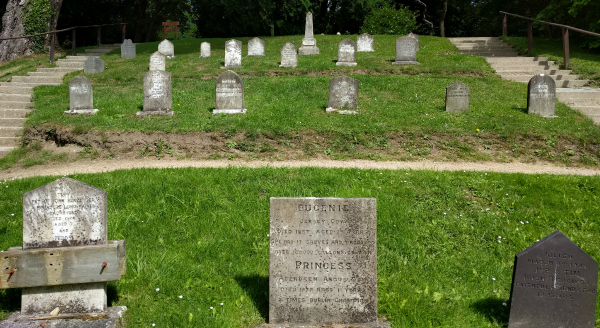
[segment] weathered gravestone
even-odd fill
[[[237,68],[242,68],[241,60],[242,48],[242,42],[238,40],[233,39],[225,42],[225,66],[221,67],[222,69]]]
[[[456,81],[456,82],[446,88],[446,111],[453,113],[460,113],[469,110],[470,102],[470,87],[460,81]]]
[[[104,71],[105,64],[104,61],[99,58],[95,57],[89,57],[84,63],[84,73],[87,74],[99,73]]]
[[[166,39],[159,43],[158,48],[158,52],[159,52],[166,56],[167,60],[175,57],[174,52],[174,47],[173,43]]]
[[[528,114],[533,114],[545,117],[555,117],[555,100],[556,84],[553,78],[544,74],[539,74],[531,78],[528,84],[528,89],[527,108]]]
[[[308,325],[343,325],[379,327],[377,316],[377,297],[376,198],[270,198],[269,324],[273,326]]]
[[[374,50],[374,37],[371,35],[367,33],[363,33],[357,37],[357,51],[360,52],[373,52]]]
[[[130,59],[135,58],[136,56],[136,46],[132,41],[131,39],[125,39],[121,45],[121,58]]]
[[[244,108],[244,88],[242,79],[239,75],[232,71],[229,70],[219,75],[216,81],[215,92],[216,105],[213,114],[229,114],[244,113],[248,110]]]
[[[342,114],[357,114],[357,106],[359,85],[359,81],[349,77],[343,76],[330,79],[329,88],[329,93],[328,106],[325,111],[327,112],[337,111]],[[339,111],[344,108],[349,110]]]
[[[281,63],[280,67],[289,67],[293,68],[297,67],[298,63],[297,52],[296,48],[292,43],[288,42],[282,47],[281,54]]]
[[[407,35],[410,37],[416,40],[416,46],[417,52],[420,48],[419,47],[419,35],[415,34],[411,32]]]
[[[299,55],[319,55],[319,49],[316,45],[316,39],[314,38],[313,27],[313,16],[311,12],[308,12],[306,16],[305,32],[305,36],[302,41],[302,45],[299,49]]]
[[[356,59],[356,45],[354,41],[350,39],[343,39],[338,46],[338,59],[336,65],[339,66],[357,66]]]
[[[416,57],[417,47],[418,47],[416,39],[412,37],[408,36],[404,36],[396,39],[396,55],[394,65],[417,64]]]
[[[149,71],[165,71],[166,67],[166,56],[161,53],[157,51],[150,56],[149,65]]]
[[[69,84],[70,110],[63,112],[69,114],[90,114],[92,115],[98,112],[98,109],[93,109],[93,94],[92,85],[89,79],[83,76],[77,76],[72,79]]]
[[[1,323],[0,327],[30,327],[32,322],[29,318],[47,314],[59,306],[60,314],[91,313],[108,315],[109,319],[98,316],[95,324],[80,320],[63,323],[53,320],[53,327],[113,327],[112,323],[118,324],[119,318],[126,307],[107,308],[106,282],[119,280],[126,270],[125,241],[107,241],[107,195],[105,191],[67,177],[66,176],[23,195],[23,247],[14,247],[3,253],[0,259],[0,265],[6,275],[0,281],[0,288],[22,288],[21,313],[16,313]],[[41,320],[37,321],[32,327],[39,327]]]
[[[207,58],[211,57],[211,44],[207,42],[202,42],[201,45],[201,52],[200,57],[203,58]]]
[[[135,114],[142,117],[150,115],[161,115],[172,116],[173,112],[171,109],[172,105],[171,86],[171,73],[164,71],[150,71],[144,74],[144,93],[143,110]]]
[[[264,40],[261,39],[256,37],[248,41],[248,56],[265,56],[265,44]]]
[[[598,263],[558,230],[545,238],[516,255],[514,265],[509,322],[509,328],[530,327],[545,328],[549,327],[590,328],[594,327],[596,306],[598,277]]]

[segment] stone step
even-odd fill
[[[26,109],[33,108],[33,103],[31,102],[26,102],[6,101],[0,101],[0,111],[4,109]]]
[[[32,82],[0,82],[0,87],[5,86],[25,87],[32,88],[37,86],[46,85],[53,85],[55,86],[63,84],[61,83],[50,83]]]
[[[477,56],[486,57],[518,57],[518,53],[514,52],[489,52],[475,51],[471,52],[461,51],[462,54]]]
[[[25,118],[0,118],[0,127],[22,127],[26,120]]]
[[[0,137],[0,147],[17,147],[21,139],[22,138],[16,137]]]
[[[559,88],[563,88],[580,87],[585,85],[590,81],[586,80],[566,80],[564,81],[556,81],[556,87]]]
[[[31,100],[31,94],[16,94],[0,93],[0,101],[9,101],[26,102],[30,102]]]
[[[85,55],[91,56],[95,56],[97,54],[105,54],[114,50],[114,49],[107,48],[105,49],[85,49]]]
[[[17,147],[0,147],[0,157],[3,157],[9,154],[12,150],[16,148]]]
[[[596,106],[600,107],[600,98],[587,98],[589,99],[583,98],[576,99],[570,98],[562,100],[558,95],[557,98],[562,102],[570,106]]]
[[[549,69],[547,70],[535,68],[533,69],[514,70],[506,69],[499,69],[495,70],[497,74],[509,76],[514,75],[523,75],[527,74],[532,76],[537,74],[558,75],[569,75],[571,72],[571,70],[555,70]]]
[[[27,95],[31,96],[32,93],[33,95],[33,87],[29,87],[19,86],[10,82],[4,82],[0,84],[0,93],[7,94],[23,95]]]
[[[0,118],[24,118],[28,115],[27,114],[31,112],[31,109],[1,109],[0,107]]]
[[[517,52],[513,48],[506,46],[501,45],[497,46],[479,46],[465,45],[467,46],[461,45],[456,46],[456,48],[462,52],[462,51],[466,52],[471,51],[488,51],[495,52],[493,51],[502,52]]]
[[[532,70],[560,70],[559,66],[548,64],[544,64],[543,62],[539,63],[511,63],[505,62],[507,63],[497,63],[491,64],[492,68],[499,70],[525,71]],[[485,59],[492,58],[489,57]],[[519,57],[514,57],[517,58]]]
[[[491,41],[499,41],[499,38],[495,37],[454,37],[450,38],[447,38],[452,42],[472,42]]]
[[[499,58],[492,58],[487,61],[491,64],[500,62],[509,61],[514,63],[521,62],[532,62],[539,63],[541,62],[547,65],[548,59],[547,57],[519,57],[517,58],[511,58],[507,59]]]
[[[67,55],[65,59],[70,61],[85,61],[90,58],[96,56],[73,56],[69,55],[68,57]],[[64,59],[60,59],[63,60],[65,60]]]
[[[75,68],[61,67],[55,67],[53,68],[39,68],[38,67],[37,72],[61,72],[68,73],[73,72],[79,70]]]
[[[72,61],[58,61],[57,60],[56,65],[62,68],[76,68],[79,70],[83,69],[84,67],[84,62]]]
[[[62,79],[63,76],[69,72],[53,71],[43,71],[41,72],[29,72],[28,71],[27,76],[34,76],[41,77],[39,76],[52,77],[57,77]]]
[[[16,137],[21,133],[22,129],[21,127],[0,127],[0,137]]]
[[[556,95],[562,102],[580,100],[587,99],[596,99],[600,100],[600,90],[596,89],[587,88],[583,88],[563,89],[557,88]]]
[[[586,115],[600,115],[600,106],[571,106],[570,104],[569,108],[570,107],[577,110]]]
[[[530,75],[532,74],[511,75],[499,74],[503,79],[512,80],[512,81],[521,82],[529,82],[529,80],[536,74]],[[578,80],[578,76],[576,75],[548,75],[551,77],[558,83],[559,81],[563,81]]]
[[[13,76],[11,80],[11,82],[15,82],[36,83],[59,83],[63,82],[61,77],[45,76]]]

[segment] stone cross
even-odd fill
[[[373,52],[374,50],[374,37],[371,35],[367,33],[363,33],[357,37],[357,51],[360,52]]]
[[[396,39],[396,55],[395,62],[393,62],[394,65],[417,64],[416,58],[416,54],[418,46],[415,38],[406,36]]]
[[[88,114],[92,115],[98,112],[98,109],[93,109],[93,96],[92,85],[89,79],[83,76],[77,76],[72,79],[69,84],[70,110],[63,112],[69,114]]]
[[[149,66],[149,71],[165,71],[166,67],[166,56],[159,52],[159,51],[155,51],[150,57]]]
[[[316,39],[314,38],[313,27],[313,16],[311,12],[308,12],[306,16],[305,32],[305,36],[302,41],[302,45],[299,49],[299,55],[319,55],[319,49],[316,45]]]
[[[175,57],[174,52],[174,47],[173,43],[166,39],[159,43],[158,48],[158,52],[159,52],[166,56],[167,60]]]
[[[261,39],[256,37],[248,41],[248,56],[265,56],[265,44],[264,40]]]
[[[297,67],[298,63],[297,51],[295,46],[292,43],[288,42],[282,47],[281,54],[281,63],[280,67],[288,67],[293,68]]]
[[[550,75],[540,74],[531,78],[528,84],[527,110],[528,114],[533,114],[545,117],[555,117],[555,102],[556,84],[554,80]]]
[[[508,327],[512,328],[539,327],[587,327],[591,328],[595,326],[595,319],[598,279],[598,263],[560,231],[556,231],[515,256]]]
[[[207,42],[202,42],[201,45],[201,51],[200,58],[207,58],[211,57],[211,44]]]
[[[343,108],[350,109],[345,111],[339,111],[342,114],[357,114],[357,107],[359,84],[359,80],[344,76],[339,77],[330,78],[329,89],[329,95],[328,106],[325,111],[328,112],[337,111]]]
[[[131,39],[125,39],[121,45],[121,58],[130,59],[135,58],[136,56],[136,46],[132,41]]]
[[[238,74],[230,70],[224,72],[217,77],[215,88],[215,95],[216,103],[214,111],[213,109],[213,114],[227,114],[246,113],[247,110],[244,105],[244,88],[242,79]]]
[[[336,63],[337,66],[357,66],[356,59],[356,45],[354,41],[350,39],[343,39],[338,46],[338,59]]]
[[[274,327],[285,326],[289,324],[312,326],[331,325],[356,325],[362,327],[381,327],[377,322],[377,251],[376,242],[377,230],[376,199],[372,198],[270,198],[269,306],[269,324]]]
[[[237,68],[242,68],[241,60],[242,48],[242,42],[238,40],[233,39],[225,42],[225,66],[220,68],[224,69]]]
[[[456,82],[446,88],[446,111],[453,113],[459,113],[464,112],[469,110],[470,98],[470,87],[460,81],[456,81]]]
[[[171,73],[164,71],[150,71],[144,74],[144,93],[143,110],[137,113],[136,115],[142,117],[150,115],[160,115],[173,116],[172,106],[171,85]]]
[[[104,71],[105,64],[104,61],[97,57],[89,57],[84,63],[84,73],[87,74],[99,73]]]

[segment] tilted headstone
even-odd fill
[[[595,318],[598,278],[598,263],[585,252],[559,231],[555,231],[544,239],[539,241],[515,256],[508,328],[548,327],[591,328],[595,326]]]
[[[314,38],[313,27],[313,16],[311,12],[308,12],[306,16],[305,32],[305,36],[302,41],[302,45],[299,49],[299,55],[319,55],[319,49],[316,45],[316,39]]]
[[[225,66],[221,69],[238,68],[242,68],[241,58],[242,52],[242,42],[238,40],[233,39],[225,42]]]
[[[396,65],[415,64],[419,64],[416,60],[416,54],[418,45],[416,39],[408,36],[404,36],[396,39],[396,53],[395,62],[392,63]]]
[[[374,37],[371,35],[367,33],[363,33],[357,37],[357,51],[360,52],[373,52],[374,50]]]
[[[244,88],[242,79],[238,74],[229,70],[224,72],[217,77],[215,88],[215,95],[216,103],[214,111],[213,109],[213,114],[229,114],[244,113],[248,110],[244,106]]]
[[[167,60],[175,57],[174,52],[174,47],[173,43],[166,39],[159,43],[158,48],[158,52],[159,52],[166,56]]]
[[[149,71],[165,71],[166,67],[166,56],[161,53],[157,51],[150,56],[149,65]]]
[[[359,81],[350,77],[342,76],[340,77],[335,77],[330,79],[329,88],[329,94],[328,107],[326,108],[326,112],[337,111],[343,114],[356,114],[357,104],[358,99]],[[344,111],[339,111],[341,109],[349,109]]]
[[[259,38],[254,38],[248,41],[248,56],[265,56],[265,41]]]
[[[460,81],[456,81],[456,82],[446,88],[446,111],[453,113],[460,113],[469,110],[470,102],[470,87]]]
[[[341,324],[360,325],[369,324],[369,327],[379,327],[377,320],[377,253],[376,240],[377,230],[376,199],[372,198],[270,198],[270,207],[269,325],[289,324],[319,326]]]
[[[207,58],[211,57],[211,44],[208,42],[202,42],[201,45],[201,53],[200,57],[203,58]]]
[[[338,59],[336,65],[339,66],[357,66],[356,59],[356,45],[354,41],[350,39],[343,39],[338,46]]]
[[[99,58],[95,57],[89,57],[84,63],[84,73],[87,74],[99,73],[104,71],[105,64],[104,61]]]
[[[410,37],[416,40],[416,46],[417,52],[420,48],[419,47],[419,35],[415,34],[411,32],[407,35]]]
[[[150,71],[144,74],[144,93],[143,110],[137,113],[136,116],[162,115],[173,116],[172,106],[171,83],[171,73],[164,71]]]
[[[554,80],[551,76],[543,74],[538,74],[531,78],[528,84],[527,110],[528,114],[533,114],[545,117],[555,117],[555,102],[556,84]]]
[[[83,76],[77,76],[72,79],[69,84],[70,110],[63,112],[69,114],[90,114],[92,115],[98,112],[98,109],[93,109],[93,94],[92,85],[89,79]]]
[[[121,45],[121,58],[130,59],[135,58],[136,56],[136,46],[132,41],[131,39],[125,39]]]
[[[293,68],[297,67],[298,63],[297,52],[296,48],[292,43],[288,42],[282,47],[281,54],[281,63],[280,67],[289,67]]]

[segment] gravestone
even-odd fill
[[[125,39],[121,45],[121,58],[130,59],[135,58],[136,56],[136,46],[132,41],[131,39]]]
[[[411,32],[407,35],[410,37],[416,40],[416,46],[417,52],[420,48],[419,47],[419,35],[415,34]]]
[[[558,230],[521,252],[515,256],[508,328],[533,327],[594,327],[596,306],[598,277],[598,263]]]
[[[242,68],[241,60],[242,48],[242,42],[238,40],[233,39],[225,42],[225,66],[221,67],[222,69],[237,68]]]
[[[150,115],[161,115],[172,116],[173,112],[171,109],[172,105],[171,86],[171,73],[164,71],[150,71],[144,74],[144,93],[143,110],[137,113],[136,115],[142,117]]]
[[[460,81],[456,81],[456,82],[446,88],[446,111],[453,113],[460,113],[469,110],[470,102],[470,87]]]
[[[98,112],[98,109],[93,109],[93,96],[92,85],[89,79],[83,76],[77,76],[72,79],[69,84],[70,110],[63,112],[69,114],[87,114],[92,115]]]
[[[149,65],[149,71],[165,71],[166,67],[166,56],[161,53],[157,51],[150,56]]]
[[[22,288],[21,312],[13,315],[1,323],[0,327],[29,327],[31,317],[49,313],[58,306],[61,314],[75,314],[92,313],[108,315],[108,320],[99,317],[95,325],[81,320],[62,325],[61,320],[53,321],[53,327],[102,327],[111,322],[117,322],[126,307],[116,307],[107,312],[106,281],[115,281],[125,274],[125,241],[107,241],[107,195],[105,191],[67,177],[63,177],[23,195],[23,246],[10,248],[0,259],[0,266],[10,269],[8,279],[0,280],[0,288]]]
[[[265,41],[259,38],[254,38],[248,41],[248,56],[265,56]]]
[[[247,109],[244,108],[244,88],[242,79],[239,75],[232,71],[229,70],[219,75],[216,81],[215,93],[216,104],[212,114],[227,114],[246,113]]]
[[[329,95],[328,106],[325,111],[327,112],[337,111],[342,114],[357,114],[357,107],[359,84],[359,80],[344,76],[339,77],[330,78],[329,89]],[[344,108],[349,110],[340,111],[339,110]]]
[[[89,57],[84,63],[84,73],[87,74],[99,73],[104,71],[105,64],[104,61],[96,57]]]
[[[374,50],[374,37],[371,35],[367,33],[363,33],[357,37],[357,51],[360,52],[373,52]]]
[[[337,66],[357,66],[356,59],[356,45],[354,41],[350,39],[343,39],[338,46],[338,60],[336,63]]]
[[[173,43],[166,39],[159,43],[158,48],[158,52],[159,52],[166,56],[167,60],[175,57],[174,52],[174,47]]]
[[[203,58],[207,58],[211,57],[211,44],[208,42],[202,42],[201,45],[201,53],[200,57]]]
[[[289,67],[293,68],[297,67],[298,63],[297,52],[296,48],[292,43],[288,42],[282,47],[281,54],[281,63],[280,67]]]
[[[299,49],[299,55],[319,55],[319,49],[316,45],[316,39],[314,38],[313,27],[313,16],[311,12],[308,12],[306,16],[305,32],[305,36],[302,41],[302,45]]]
[[[274,327],[290,324],[295,324],[299,326],[343,325],[378,327],[377,318],[377,258],[376,237],[377,233],[376,198],[308,198],[270,198],[270,209],[269,324]]]
[[[396,55],[395,62],[392,63],[395,65],[418,64],[416,60],[417,42],[415,38],[406,36],[396,39]]]
[[[528,89],[527,108],[528,114],[533,114],[545,117],[555,117],[555,103],[556,83],[552,77],[544,74],[539,74],[531,78],[528,84]]]

